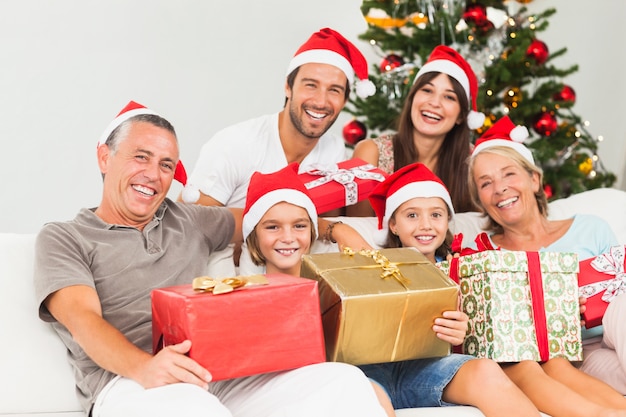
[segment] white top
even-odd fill
[[[277,113],[248,120],[228,127],[218,132],[202,147],[194,169],[188,180],[188,184],[196,187],[203,193],[213,198],[228,207],[244,208],[248,185],[253,172],[270,173],[284,168],[288,163],[279,138]],[[312,164],[328,164],[341,162],[347,159],[346,149],[343,140],[339,137],[325,133],[300,165],[300,172],[305,172]]]

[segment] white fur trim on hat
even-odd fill
[[[143,107],[130,110],[118,116],[113,120],[109,124],[101,136],[97,146],[104,144],[112,132],[119,126],[124,122],[133,117],[139,115],[143,115],[147,114],[152,115],[158,115],[157,113],[147,108]]]
[[[521,143],[506,139],[490,139],[479,144],[475,147],[472,153],[473,157],[482,151],[490,147],[497,146],[501,146],[508,147],[513,149],[519,153],[526,159],[534,165],[535,164],[534,159],[532,153],[526,146]]]
[[[300,53],[293,57],[288,66],[287,75],[288,75],[295,69],[307,63],[319,63],[332,65],[340,69],[346,76],[350,85],[352,85],[354,81],[354,70],[350,62],[345,57],[338,53],[327,49],[312,49]]]
[[[465,91],[468,99],[468,104],[471,103],[472,97],[470,90],[470,83],[466,73],[460,66],[449,60],[435,60],[425,63],[414,78],[414,81],[418,79],[422,74],[430,72],[439,72],[447,74],[457,80],[461,85]]]
[[[444,200],[448,207],[450,217],[453,218],[455,213],[450,196],[446,188],[439,183],[434,181],[420,181],[410,183],[400,188],[387,198],[385,205],[385,215],[383,219],[383,229],[387,228],[390,219],[395,210],[408,200],[419,197],[423,198],[438,197]]]
[[[314,233],[317,238],[317,213],[316,208],[313,202],[307,195],[302,192],[297,190],[284,188],[274,190],[263,195],[255,202],[243,216],[242,230],[244,242],[264,215],[271,207],[280,202],[285,202],[299,206],[305,209],[311,219]]]

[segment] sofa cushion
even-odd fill
[[[10,234],[0,234],[0,308],[1,326],[3,341],[0,345],[0,390],[2,397],[0,404],[0,415],[46,412],[78,412],[82,410],[75,395],[73,374],[65,358],[66,349],[50,325],[41,321],[38,317],[33,285],[33,262],[35,234]]]

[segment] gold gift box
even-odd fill
[[[437,338],[432,328],[435,318],[441,317],[443,312],[457,309],[458,297],[458,286],[418,251],[412,248],[398,248],[352,254],[340,253],[311,254],[303,257],[301,276],[319,281],[320,302],[328,361],[347,362],[356,365],[445,356],[450,353],[450,345]],[[378,262],[371,256],[379,256],[388,261],[387,265]],[[388,273],[395,269],[397,274]]]

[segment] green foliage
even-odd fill
[[[374,44],[383,57],[393,53],[402,56],[407,63],[414,63],[413,69],[400,68],[384,74],[377,63],[373,63],[370,78],[377,87],[376,95],[367,99],[352,98],[344,110],[366,124],[370,137],[394,129],[396,121],[415,74],[435,46],[445,44],[456,49],[468,59],[479,79],[478,110],[483,112],[491,123],[507,113],[515,123],[527,126],[532,137],[526,143],[533,151],[536,161],[544,170],[545,183],[551,187],[555,199],[588,189],[613,186],[616,176],[604,170],[596,155],[598,143],[586,130],[580,117],[572,111],[573,102],[560,101],[556,97],[566,85],[562,80],[579,69],[577,65],[561,69],[552,63],[567,52],[566,48],[550,51],[545,62],[538,62],[526,52],[533,41],[541,38],[538,34],[548,27],[548,18],[557,12],[552,8],[533,15],[523,6],[513,15],[509,15],[506,1],[488,0],[449,1],[425,0],[418,1],[398,0],[364,0],[360,9],[368,22],[368,29],[358,37]],[[477,25],[469,19],[464,27],[456,24],[462,21],[465,12],[475,5],[490,7],[508,15],[508,22],[499,28]],[[548,134],[534,129],[538,116],[547,114],[556,118],[557,128]],[[491,125],[487,124],[475,132],[476,137]],[[374,19],[382,14],[386,14],[387,20]],[[420,10],[429,4],[430,10]],[[445,2],[450,8],[441,7]]]

